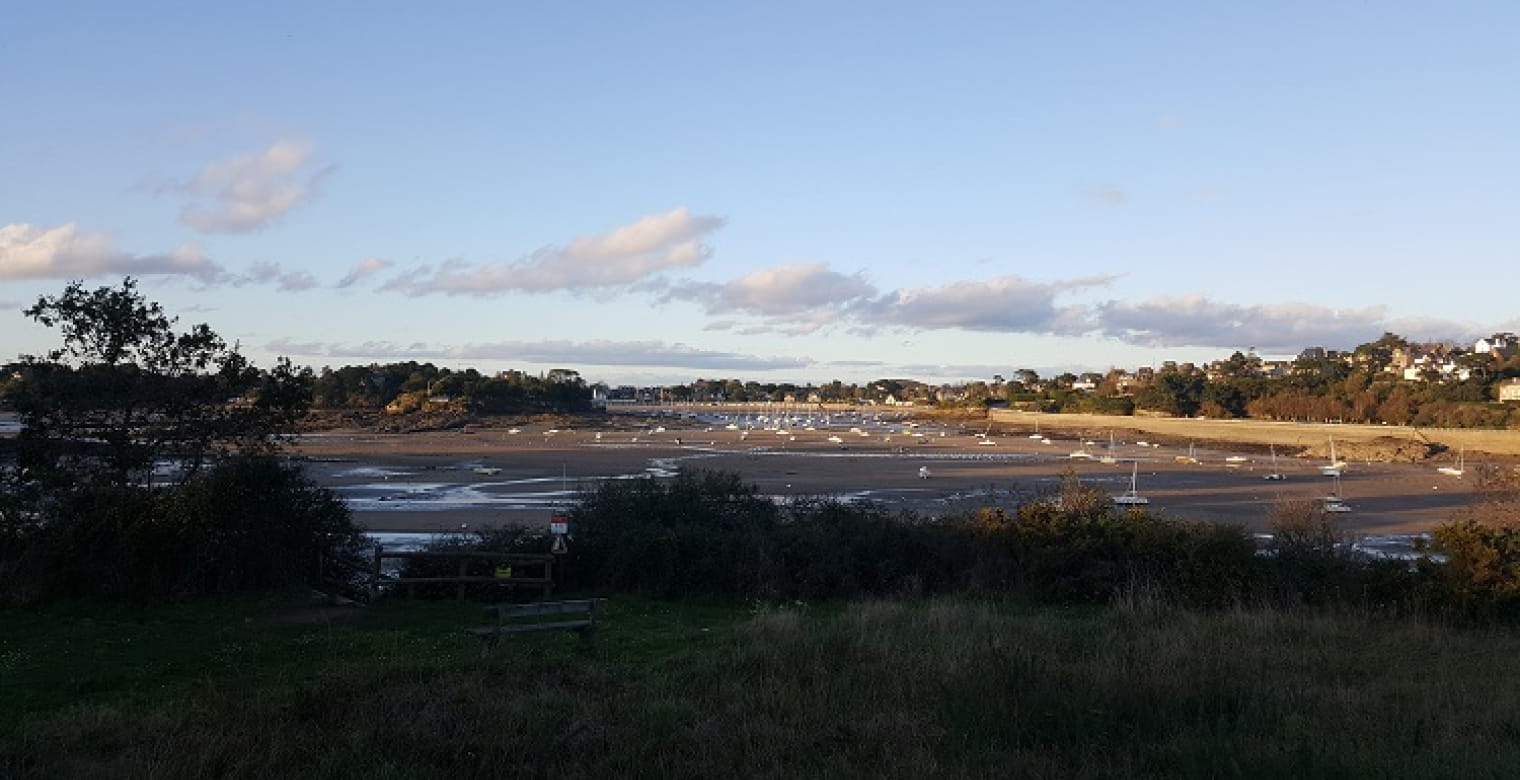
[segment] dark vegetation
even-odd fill
[[[1463,623],[1511,622],[1520,617],[1520,474],[1489,467],[1479,475],[1479,502],[1471,512],[1438,526],[1431,549],[1446,559],[1379,560],[1354,553],[1319,502],[1287,503],[1273,507],[1274,536],[1264,547],[1241,527],[1168,518],[1115,507],[1106,495],[1069,478],[1059,495],[1009,509],[991,508],[958,517],[931,519],[889,512],[881,507],[815,500],[780,507],[733,474],[689,471],[669,480],[604,481],[585,493],[569,515],[573,540],[555,575],[563,589],[667,598],[714,596],[770,602],[946,595],[1017,599],[1052,605],[1105,605],[1140,595],[1184,608],[1315,608],[1437,618]],[[513,529],[448,539],[447,547],[512,552],[547,551],[548,537],[536,531]],[[422,568],[434,564],[418,563],[409,575],[444,574]]]
[[[87,290],[75,282],[59,297],[43,297],[25,314],[62,334],[62,347],[44,356],[23,356],[5,396],[22,421],[22,430],[0,457],[0,603],[89,596],[133,600],[162,600],[293,585],[311,579],[318,555],[344,549],[359,538],[341,501],[277,458],[281,435],[305,413],[312,377],[283,361],[268,372],[256,369],[205,324],[180,333],[157,304],[145,301],[130,278],[119,287]]]
[[[585,381],[572,369],[554,369],[541,376],[517,371],[506,371],[493,376],[484,375],[473,369],[455,371],[429,363],[407,362],[325,368],[314,377],[312,384],[312,401],[314,409],[334,411],[385,411],[395,414],[435,411],[450,411],[466,415],[536,412],[579,412],[591,409],[591,392]]]

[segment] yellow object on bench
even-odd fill
[[[595,615],[604,603],[605,599],[588,599],[515,604],[499,604],[490,606],[485,609],[486,616],[496,618],[496,625],[469,628],[466,632],[483,640],[489,648],[503,635],[558,630],[573,630],[579,634],[584,644],[589,645],[595,630]],[[570,616],[576,619],[543,622],[528,622],[524,619],[560,615]]]

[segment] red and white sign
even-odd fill
[[[568,518],[556,516],[551,519],[550,526],[551,534],[558,535],[564,535],[568,534]]]

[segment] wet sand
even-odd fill
[[[1236,453],[1224,448],[1196,448],[1197,463],[1180,462],[1186,447],[1142,447],[1131,441],[1117,442],[1115,465],[1068,457],[1073,450],[1086,449],[1096,458],[1106,453],[1107,440],[1088,445],[1052,432],[1049,444],[1021,435],[976,436],[983,431],[952,424],[909,428],[903,423],[855,422],[868,436],[849,432],[850,422],[819,430],[727,430],[720,420],[655,420],[616,415],[591,427],[553,429],[546,424],[474,428],[474,433],[444,432],[381,434],[362,431],[334,431],[303,436],[296,447],[314,478],[348,498],[360,525],[374,531],[435,532],[516,524],[544,525],[553,512],[572,503],[577,491],[602,479],[668,475],[684,468],[734,471],[769,496],[788,501],[814,496],[872,501],[934,517],[986,506],[1012,507],[1032,497],[1054,493],[1065,472],[1114,495],[1129,489],[1132,458],[1138,465],[1137,485],[1152,511],[1173,517],[1237,523],[1265,531],[1269,508],[1277,500],[1314,500],[1331,493],[1335,482],[1317,471],[1322,461],[1278,458],[1285,481],[1263,480],[1271,465],[1260,452]],[[1341,496],[1355,511],[1337,516],[1355,535],[1425,532],[1471,499],[1471,480],[1439,474],[1432,465],[1352,462],[1341,479]],[[1233,455],[1250,460],[1232,464],[1224,459]]]

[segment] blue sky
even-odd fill
[[[900,376],[939,380],[1213,359],[1250,346],[1269,356],[1311,345],[1350,347],[1392,330],[1415,339],[1462,339],[1520,327],[1514,293],[1520,270],[1520,6],[1513,3],[438,3],[16,3],[0,36],[0,172],[0,356],[43,350],[57,338],[17,312],[72,279],[111,285],[128,273],[183,323],[206,321],[264,366],[278,354],[311,366],[411,359],[481,369],[570,367],[613,384],[720,377],[818,382]]]

